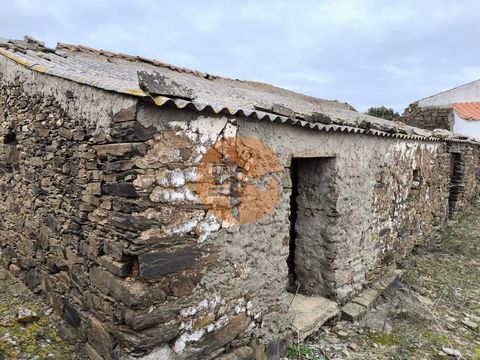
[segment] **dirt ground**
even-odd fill
[[[330,326],[326,326],[319,332],[300,345],[292,345],[288,352],[288,359],[393,359],[397,360],[444,359],[473,359],[480,360],[480,202],[477,202],[469,212],[460,218],[450,222],[445,232],[431,241],[429,245],[416,248],[400,265],[405,271],[396,287],[384,292],[374,308],[361,320],[353,324],[342,321]]]
[[[43,299],[33,293],[21,282],[0,265],[0,359],[63,359],[87,359],[83,353],[83,345],[76,338],[66,323],[58,317]]]

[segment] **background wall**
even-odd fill
[[[439,107],[420,107],[417,103],[413,103],[407,108],[398,120],[412,126],[423,128],[428,130],[441,129],[453,130],[453,110],[451,106]]]
[[[465,120],[461,118],[454,113],[454,123],[453,132],[455,133],[464,135],[478,139],[480,139],[480,121],[471,121]]]
[[[302,129],[268,123],[257,123],[240,121],[240,134],[262,138],[278,155],[284,165],[288,169],[292,157],[334,157],[336,170],[333,181],[336,195],[336,216],[331,218],[330,238],[334,245],[335,258],[331,264],[334,270],[335,296],[337,301],[344,302],[357,291],[370,279],[375,276],[396,257],[405,254],[414,244],[424,241],[444,220],[448,203],[450,154],[444,144],[435,142],[414,142],[393,140],[359,135],[318,133]],[[284,183],[284,188],[289,191],[288,183]]]
[[[475,81],[446,91],[423,99],[418,101],[418,105],[422,107],[443,106],[451,106],[455,102],[463,102],[480,101],[480,80]]]

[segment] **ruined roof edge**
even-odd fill
[[[428,141],[466,142],[479,145],[480,143],[472,139],[465,139],[465,137],[457,137],[453,134],[437,136],[434,132],[408,126],[404,124],[363,115],[366,119],[371,118],[375,121],[362,120],[358,127],[347,124],[340,118],[325,114],[325,121],[308,121],[308,119],[313,117],[317,120],[317,114],[306,114],[296,113],[294,117],[289,117],[264,111],[230,107],[220,107],[188,100],[178,99],[161,96],[153,97],[141,90],[107,88],[98,84],[81,80],[71,76],[65,76],[49,72],[47,68],[38,64],[30,62],[20,56],[15,55],[16,52],[25,53],[32,51],[54,53],[59,50],[80,51],[108,57],[112,56],[131,61],[138,61],[180,72],[209,79],[218,77],[197,71],[171,65],[150,59],[89,48],[83,46],[71,45],[59,43],[56,49],[47,48],[44,44],[27,36],[24,41],[13,41],[0,39],[0,54],[5,57],[27,68],[36,72],[53,76],[105,90],[153,100],[157,106],[173,106],[179,109],[188,109],[201,112],[208,112],[216,114],[226,114],[234,116],[241,116],[255,120],[266,120],[321,131],[327,131],[361,134],[392,138]],[[289,93],[296,94],[288,90],[274,87],[268,84],[263,84]],[[311,99],[322,100],[311,97],[306,96]],[[243,81],[245,83],[253,83],[255,82]]]

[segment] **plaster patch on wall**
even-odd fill
[[[271,212],[278,202],[279,180],[284,169],[275,153],[265,144],[256,138],[237,136],[239,137],[222,139],[209,149],[202,159],[197,171],[198,184],[197,189],[201,203],[209,207],[211,213],[220,219],[232,224],[254,222]]]
[[[158,168],[152,173],[139,175],[133,182],[136,189],[150,192],[149,198],[152,202],[168,204],[173,206],[181,204],[190,205],[200,204],[198,170],[197,166],[202,160],[207,152],[214,144],[227,136],[236,136],[237,128],[233,120],[229,120],[225,117],[210,117],[200,116],[193,121],[172,121],[168,123],[169,130],[164,133],[155,135],[154,139],[147,141],[149,148],[146,154],[135,159],[135,164],[141,168]],[[219,230],[222,223],[211,213],[207,215],[204,211],[202,217],[187,221],[182,225],[177,223],[174,228],[168,227],[151,229],[143,232],[141,236],[141,241],[146,241],[155,236],[163,236],[185,234],[193,230],[199,243],[204,242],[210,234]],[[177,164],[182,162],[191,165],[180,169]]]
[[[218,231],[221,227],[221,222],[217,218],[210,214],[211,215],[207,215],[206,219],[199,222],[196,227],[196,232],[199,236],[197,241],[200,243],[204,242],[212,232],[214,232]]]
[[[186,347],[188,342],[189,343],[199,341],[205,333],[206,331],[205,329],[201,329],[191,333],[183,333],[175,342],[173,346],[173,351],[177,353],[182,353]]]
[[[281,175],[283,169],[277,156],[269,147],[258,139],[251,137],[237,137],[237,125],[225,117],[215,118],[200,116],[189,123],[173,121],[168,124],[175,133],[175,139],[181,139],[180,144],[191,150],[191,159],[193,159],[193,168],[170,170],[162,166],[154,173],[157,185],[150,194],[150,200],[157,203],[181,204],[186,203],[202,204],[209,209],[209,213],[222,221],[227,228],[231,224],[254,222],[270,213],[277,203]],[[181,154],[173,147],[165,147],[159,142],[165,138],[158,137],[148,145],[152,146],[145,156],[146,164],[165,163],[166,158],[176,162]],[[203,242],[210,233],[217,230],[217,226],[207,226],[208,221],[199,226],[205,230],[198,241]],[[151,176],[144,176],[136,181],[135,186],[142,188],[152,185]]]
[[[172,349],[175,353],[180,354],[184,351],[189,344],[201,341],[206,334],[219,330],[226,326],[237,316],[243,314],[248,317],[247,311],[252,310],[252,304],[243,297],[228,301],[217,296],[210,298],[206,298],[195,305],[181,310],[179,315],[182,319],[179,329],[182,332],[173,343]],[[196,327],[200,323],[201,327]]]

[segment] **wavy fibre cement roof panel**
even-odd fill
[[[369,116],[355,111],[349,104],[311,97],[263,83],[229,79],[164,63],[159,61],[80,46],[59,43],[55,49],[48,48],[42,43],[26,36],[24,41],[0,39],[0,54],[31,70],[106,90],[150,99],[159,106],[173,106],[179,109],[185,109],[241,116],[257,120],[265,120],[325,131],[333,131],[380,136],[387,134],[403,134],[405,138],[417,138],[429,141],[436,139],[434,133],[391,121]]]

